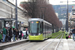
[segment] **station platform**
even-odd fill
[[[63,50],[75,50],[75,41],[72,39],[63,39]]]
[[[57,49],[60,50],[75,50],[75,41],[72,39],[62,39],[61,42],[62,44],[59,45],[61,46]],[[14,44],[21,42],[23,42],[24,40],[24,42],[28,40],[29,39],[21,39],[23,40],[18,40],[14,42],[1,43],[0,42],[0,47],[3,47]],[[54,41],[59,41],[61,39],[55,39],[56,40]],[[50,41],[55,40],[53,39],[49,39]]]
[[[4,43],[0,43],[0,48],[3,47],[10,45],[11,45],[23,42],[27,41],[29,39],[21,39],[23,40],[19,40],[8,42]]]

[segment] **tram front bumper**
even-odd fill
[[[33,36],[29,35],[29,40],[43,40],[44,39],[42,33],[41,35],[35,36]]]

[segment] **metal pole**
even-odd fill
[[[34,4],[34,0],[31,1],[33,1],[32,5],[33,3],[32,15],[33,19],[35,15],[34,12],[35,11],[34,8],[35,10]]]
[[[46,7],[44,7],[43,19],[44,19],[45,15]]]
[[[16,29],[18,29],[18,25],[17,16],[17,0],[16,1],[15,11],[15,15],[16,25]]]
[[[40,17],[42,20],[43,18],[43,16],[42,7],[39,8],[41,9],[40,12],[41,10]]]
[[[68,33],[68,0],[67,1],[67,13],[66,24],[66,30]]]
[[[40,19],[42,15],[42,10],[40,6],[41,11],[40,9],[41,13],[40,11]]]

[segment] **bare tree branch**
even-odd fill
[[[22,7],[28,11],[28,15],[32,17],[33,18],[42,18],[42,20],[44,16],[44,20],[45,20],[51,23],[57,27],[60,28],[62,25],[55,13],[55,12],[51,4],[48,4],[46,1],[48,0],[31,0],[28,2],[24,2],[22,6],[21,4]]]

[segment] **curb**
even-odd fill
[[[17,45],[24,43],[28,41],[28,39],[23,39],[25,40],[20,40],[13,42],[4,43],[1,45],[0,46],[0,50],[2,50],[6,48],[11,47]]]

